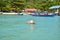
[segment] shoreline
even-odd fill
[[[4,14],[21,14],[19,13],[1,13]]]
[[[21,14],[25,15],[30,14],[34,14],[32,13],[21,13],[9,12],[0,12],[0,14]]]

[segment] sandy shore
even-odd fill
[[[4,12],[0,13],[1,14],[23,14],[24,15],[33,14],[35,13],[13,13],[15,12],[11,13],[12,12],[9,13]]]
[[[4,14],[19,14],[17,13],[1,13]]]

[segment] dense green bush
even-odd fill
[[[54,1],[49,0],[43,1],[45,0],[0,0],[0,10],[11,10],[11,8],[16,8],[16,10],[21,10],[25,8],[34,8],[42,10],[48,10],[50,6],[59,5],[60,5],[60,0],[52,0]]]

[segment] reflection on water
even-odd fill
[[[30,30],[33,32],[34,30],[34,24],[31,24]]]

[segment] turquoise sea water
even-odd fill
[[[60,24],[59,19],[60,21],[59,17],[60,18],[59,16],[49,17],[38,17],[27,15],[23,16],[19,15],[0,15],[0,40],[60,40]],[[28,22],[30,20],[34,20],[35,22],[35,24],[34,25],[30,24],[26,24],[27,20]]]

